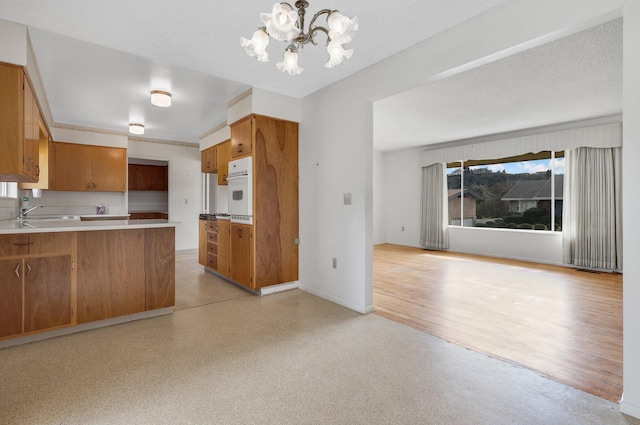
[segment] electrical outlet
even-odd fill
[[[345,193],[343,194],[344,200],[344,205],[351,205],[352,203],[352,194],[350,193]]]
[[[403,225],[401,229],[403,230],[401,231],[405,231],[405,227]]]
[[[334,269],[337,269],[337,258],[333,258],[332,261],[332,265]]]

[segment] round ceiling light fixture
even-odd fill
[[[129,126],[129,131],[131,134],[140,135],[144,134],[144,125],[139,123],[130,123]]]
[[[165,91],[157,90],[152,90],[151,93],[151,102],[154,106],[163,107],[171,107],[171,93]]]

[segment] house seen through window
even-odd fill
[[[514,157],[486,160],[470,160],[451,163],[447,164],[447,178],[449,226],[504,228],[511,229],[561,231],[564,171],[564,152],[541,152]]]

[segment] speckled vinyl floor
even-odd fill
[[[104,328],[0,350],[0,424],[439,424],[520,424],[640,425],[639,421],[619,413],[617,405],[542,377],[526,369],[479,354],[372,314],[363,316],[297,289],[261,298],[200,273],[194,256],[177,258],[178,298],[183,307],[173,314]],[[195,286],[181,295],[182,287]]]

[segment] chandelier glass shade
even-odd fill
[[[261,13],[260,17],[264,25],[256,30],[251,39],[241,38],[241,45],[249,56],[254,57],[260,62],[268,62],[268,55],[266,51],[270,38],[279,41],[284,41],[289,43],[284,52],[284,58],[282,62],[277,63],[277,68],[292,75],[298,75],[304,71],[297,63],[298,59],[298,53],[307,43],[317,44],[314,38],[319,31],[326,34],[326,42],[329,59],[324,67],[331,68],[354,55],[352,49],[346,50],[343,45],[352,41],[358,28],[358,17],[350,18],[343,15],[336,10],[324,9],[316,13],[311,20],[308,29],[304,30],[306,9],[310,4],[304,0],[298,0],[295,4],[296,9],[286,2],[275,4],[271,13]],[[326,14],[327,27],[316,25],[316,19]]]

